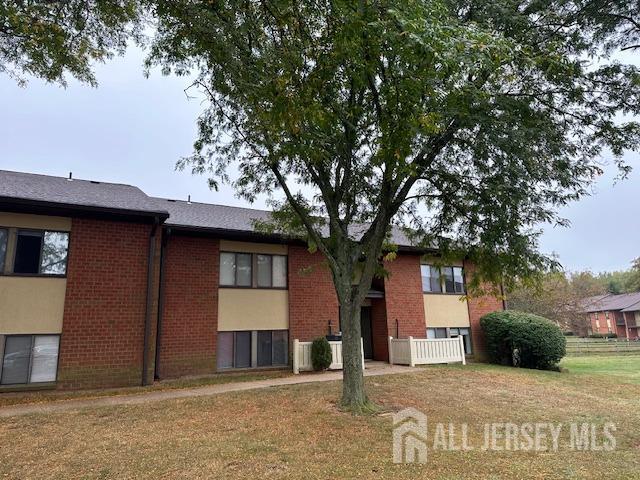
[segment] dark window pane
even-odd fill
[[[3,359],[2,374],[0,381],[3,384],[24,384],[28,382],[29,374],[29,367],[30,361],[32,336],[7,336],[6,341]]]
[[[50,232],[48,231],[44,233],[44,242],[42,250],[42,257],[40,267],[40,273],[45,274],[60,275],[64,275],[66,272],[69,234],[65,232]]]
[[[288,362],[288,331],[284,330],[278,331],[273,331],[272,341],[273,347],[273,365],[286,365]]]
[[[446,328],[435,328],[435,334],[436,338],[447,338],[447,335]]]
[[[257,287],[272,287],[272,257],[269,255],[265,255],[257,254]]]
[[[59,336],[55,335],[39,335],[34,337],[33,350],[33,356],[30,377],[30,382],[34,383],[39,382],[54,382],[56,379],[57,366],[58,360]]]
[[[445,292],[450,293],[455,293],[454,284],[453,268],[451,267],[444,267],[442,270],[444,278],[445,284]]]
[[[258,366],[268,366],[272,365],[272,331],[258,331],[257,334],[258,338],[257,353],[257,358]]]
[[[471,354],[472,352],[471,339],[470,334],[470,330],[467,328],[460,328],[460,333],[463,337],[464,345],[466,354]]]
[[[252,279],[251,268],[252,254],[242,254],[238,253],[236,256],[236,286],[252,286]]]
[[[235,332],[235,357],[234,368],[247,368],[251,366],[251,332],[247,331]]]
[[[226,368],[233,368],[233,345],[234,337],[233,332],[218,332],[216,350],[217,364],[217,368],[221,369]]]
[[[231,286],[235,285],[235,254],[223,252],[220,256],[220,285]]]
[[[17,239],[16,251],[14,269],[14,273],[26,273],[35,274],[39,273],[40,261],[40,255],[42,243],[42,233],[38,232],[18,232]]]
[[[463,269],[460,267],[453,267],[454,285],[454,289],[456,293],[464,293],[464,282]]]
[[[430,265],[430,291],[433,292],[438,293],[442,292],[442,288],[439,268]]]
[[[8,237],[8,229],[0,229],[0,274],[4,272],[5,260],[7,247]]]

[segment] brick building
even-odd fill
[[[252,222],[268,218],[270,212],[149,197],[134,186],[0,171],[0,390],[32,388],[89,388],[148,384],[155,379],[255,368],[289,368],[291,343],[339,333],[339,307],[329,271],[320,253],[310,254],[303,242],[255,232]],[[446,266],[436,266],[435,253],[416,250],[400,232],[393,233],[399,248],[397,259],[386,264],[389,277],[375,281],[362,307],[362,327],[365,358],[388,361],[388,337],[440,338],[462,336],[467,353],[481,358],[484,346],[478,319],[486,313],[503,308],[502,300],[491,297],[465,298],[465,276],[473,275],[473,265],[463,259]]]
[[[584,299],[582,303],[587,323],[587,330],[588,334],[615,334],[619,338],[634,340],[639,338],[640,320],[640,292],[620,294],[607,294],[591,297]]]

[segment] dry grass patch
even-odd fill
[[[481,446],[480,426],[486,422],[618,422],[618,449],[613,452],[574,452],[564,449],[556,453],[430,451],[427,465],[393,465],[391,458],[391,420],[389,415],[356,417],[340,412],[335,403],[341,387],[338,382],[299,385],[225,394],[204,398],[165,401],[146,405],[96,408],[51,415],[36,415],[0,420],[0,437],[4,442],[0,454],[0,474],[10,478],[265,478],[466,478],[490,479],[495,478],[638,478],[640,474],[640,417],[640,386],[618,384],[605,377],[526,371],[479,365],[465,367],[429,367],[410,374],[367,378],[371,398],[389,411],[413,405],[427,414],[430,422],[469,423],[471,444]]]

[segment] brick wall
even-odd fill
[[[290,340],[310,341],[317,337],[326,335],[328,331],[328,321],[332,322],[334,332],[338,331],[339,325],[339,305],[330,271],[322,255],[317,252],[313,254],[309,253],[306,247],[290,245],[288,253],[289,291],[289,324]]]
[[[425,317],[419,255],[399,254],[395,260],[384,263],[389,275],[384,282],[385,290],[386,317],[388,325],[388,334],[396,338],[396,320],[398,321],[399,331],[399,337],[404,338],[411,336],[424,339],[426,332]]]
[[[469,314],[473,353],[476,359],[481,361],[486,359],[486,344],[480,323],[480,318],[487,314],[495,311],[504,310],[503,299],[489,294],[478,296],[469,296],[467,302]],[[473,278],[474,270],[474,266],[469,261],[464,262],[465,275],[468,281]]]
[[[85,388],[139,385],[142,380],[142,361],[147,289],[147,264],[151,226],[147,225],[73,218],[70,239],[64,316],[59,358],[58,381],[59,388]]]
[[[165,252],[165,263],[163,280],[164,298],[160,338],[158,376],[164,378],[186,375],[212,373],[216,371],[216,350],[219,266],[219,243],[217,239],[213,239],[173,235],[169,238]]]

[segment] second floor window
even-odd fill
[[[66,275],[69,234],[64,232],[29,230],[18,230],[16,237],[16,245],[14,261],[13,272],[19,274],[50,275]]]
[[[220,258],[220,286],[227,286],[253,288],[287,288],[287,256],[281,255],[259,254],[232,252],[222,252]]]
[[[421,264],[423,292],[432,293],[465,293],[463,268],[455,266],[436,267],[432,265]]]

